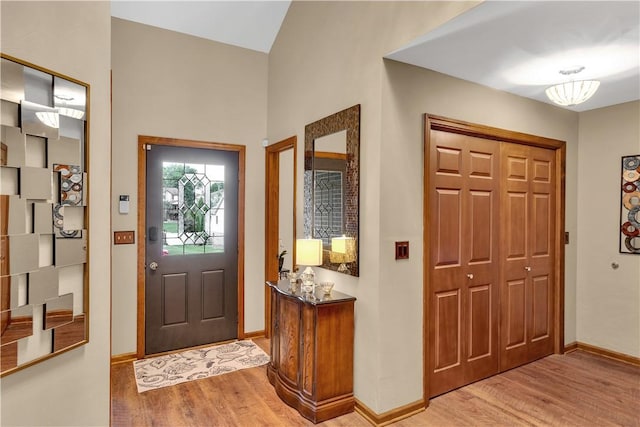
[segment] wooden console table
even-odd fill
[[[354,411],[353,380],[354,304],[356,298],[333,290],[330,296],[324,296],[319,289],[314,296],[305,296],[300,291],[291,293],[289,280],[282,280],[278,282],[266,282],[271,290],[271,361],[267,368],[268,379],[281,399],[299,411],[301,415],[315,423]]]

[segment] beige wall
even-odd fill
[[[577,169],[573,160],[577,157],[578,139],[577,129],[578,117],[576,113],[474,84],[431,71],[388,60],[385,65],[387,77],[383,94],[382,145],[382,166],[387,170],[403,172],[380,175],[381,236],[380,241],[384,249],[380,261],[381,300],[386,302],[381,308],[381,318],[386,319],[384,327],[387,331],[380,355],[388,366],[395,366],[388,374],[398,381],[411,382],[414,369],[406,370],[407,365],[421,367],[422,355],[420,346],[414,346],[411,357],[402,353],[403,363],[393,363],[398,357],[396,348],[407,349],[407,340],[422,344],[422,265],[423,247],[422,243],[423,145],[423,115],[427,113],[566,141],[568,158],[566,178],[567,192],[575,190]],[[565,327],[567,335],[565,342],[573,342],[575,334],[575,318],[571,315],[575,301],[575,270],[567,267],[565,277],[566,312]],[[407,262],[396,262],[393,257],[393,244],[394,240],[409,240],[411,244],[411,259]],[[567,197],[566,214],[567,229],[575,231],[576,209],[573,197]],[[567,260],[575,260],[576,244],[565,245]],[[382,401],[393,400],[393,389],[389,389]],[[404,334],[392,333],[403,328]]]
[[[472,4],[433,2],[392,3],[388,2],[293,2],[269,58],[269,137],[276,139],[295,132],[303,141],[304,125],[354,104],[361,103],[361,178],[360,223],[361,273],[358,279],[319,269],[318,280],[335,280],[337,289],[356,296],[355,397],[379,414],[422,399],[422,283],[422,162],[423,114],[427,112],[464,120],[567,141],[567,230],[576,235],[577,134],[578,114],[410,66],[381,59],[384,55],[468,8]],[[566,302],[566,341],[575,341],[575,274],[576,244],[567,245]],[[410,240],[411,259],[399,262],[394,260],[394,241]],[[302,207],[299,202],[297,221],[302,225]],[[302,185],[298,185],[298,200],[302,200]],[[303,150],[299,150],[298,164],[302,164]],[[297,182],[302,183],[302,173],[300,169]]]
[[[390,249],[381,239],[381,216],[387,208],[380,205],[381,164],[389,172],[381,159],[381,137],[382,103],[383,55],[462,12],[476,3],[450,2],[293,2],[290,7],[283,25],[269,56],[269,139],[276,141],[295,134],[303,145],[305,125],[355,104],[361,104],[360,236],[360,277],[356,278],[317,268],[318,280],[334,280],[337,290],[351,294],[358,298],[356,305],[355,369],[354,382],[355,394],[358,399],[378,413],[418,400],[422,397],[421,356],[421,307],[416,307],[416,300],[392,313],[394,317],[411,319],[399,329],[392,329],[387,315],[396,302],[406,300],[395,295],[383,301],[383,287],[392,287],[396,292],[421,299],[421,291],[415,287],[421,280],[408,265],[401,275],[384,284],[380,276]],[[298,168],[297,220],[298,236],[302,234],[303,167]],[[391,335],[401,339],[401,347],[391,348],[386,346]],[[298,165],[303,165],[304,149],[298,150]],[[403,375],[395,377],[397,366],[406,370]],[[420,253],[416,253],[412,263],[418,262]]]
[[[260,142],[266,135],[267,77],[267,54],[253,51],[114,18],[112,24],[113,112],[113,145],[114,159],[112,177],[113,230],[137,230],[137,135],[147,135],[246,145],[245,290],[245,332],[264,330],[264,150]],[[113,246],[113,343],[112,354],[122,354],[136,351],[136,245]],[[116,211],[119,194],[130,194],[130,213],[124,216]]]
[[[2,1],[0,5],[1,21],[1,52],[80,80],[90,84],[89,172],[90,238],[90,342],[86,345],[0,379],[1,397],[0,425],[26,425],[105,426],[109,424],[110,266],[109,194],[110,156],[109,80],[110,58],[110,11],[108,2],[16,2]]]
[[[87,345],[1,379],[0,425],[108,425],[110,285],[113,281],[113,355],[135,351],[136,311],[135,246],[111,247],[110,219],[114,230],[136,230],[137,134],[141,134],[242,144],[247,145],[247,180],[245,297],[246,331],[263,330],[264,164],[261,140],[266,136],[274,142],[295,134],[303,142],[305,124],[357,103],[362,104],[361,181],[361,277],[353,278],[318,268],[318,280],[335,280],[336,289],[356,295],[355,396],[379,414],[422,398],[422,115],[426,112],[567,141],[567,229],[573,238],[566,247],[565,342],[579,341],[638,356],[639,258],[617,254],[618,192],[620,155],[639,153],[638,102],[579,114],[486,88],[443,75],[382,59],[383,55],[473,6],[470,2],[293,2],[270,56],[111,18],[107,2],[1,2],[1,51],[87,82],[91,85],[90,171],[91,237],[91,342]],[[393,261],[393,241],[410,240],[411,260]],[[109,66],[113,66],[113,173],[109,121]],[[117,214],[117,195],[131,195],[131,214]],[[302,186],[298,184],[297,229],[302,225]],[[620,263],[620,270],[610,270],[612,261]],[[297,163],[302,166],[303,149],[299,149]],[[303,172],[299,166],[297,180],[301,184]],[[608,201],[594,206],[592,199]]]
[[[580,113],[579,138],[578,237],[578,252],[577,337],[578,341],[630,355],[640,358],[640,256],[619,253],[621,156],[640,154],[640,101]],[[620,267],[615,270],[611,266],[615,261]]]

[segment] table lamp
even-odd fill
[[[355,256],[356,252],[355,247],[355,238],[344,236],[333,238],[331,240],[331,246],[330,261],[333,263],[339,263],[340,265],[337,271],[348,274],[351,274],[346,264],[355,261]]]
[[[314,281],[315,273],[311,267],[322,265],[322,239],[315,239],[309,238],[307,239],[296,239],[296,263],[299,265],[304,265],[308,267],[303,272],[301,276],[302,281]]]

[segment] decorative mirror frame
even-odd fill
[[[343,272],[354,276],[359,276],[359,185],[360,108],[360,103],[351,107],[316,121],[305,126],[305,154],[304,177],[304,237],[314,237],[314,210],[315,184],[314,161],[315,143],[316,139],[346,130],[346,156],[344,202],[345,219],[344,226],[344,235],[355,239],[355,260],[346,264],[347,270],[343,271],[340,264],[331,262],[331,248],[323,247],[322,268]]]
[[[8,55],[1,53],[2,78],[1,105],[2,155],[0,162],[0,298],[0,376],[7,375],[88,343],[89,339],[89,290],[88,241],[89,219],[87,167],[88,163],[90,86],[86,83]]]

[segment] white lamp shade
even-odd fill
[[[564,106],[573,106],[584,102],[594,95],[600,84],[600,81],[586,80],[580,81],[572,81],[552,86],[546,89],[545,93],[550,100],[559,105]]]
[[[330,257],[332,263],[347,263],[355,261],[355,238],[343,236],[341,237],[332,238],[331,243],[331,252]]]
[[[322,239],[296,239],[296,262],[298,265],[315,266],[322,265]]]

